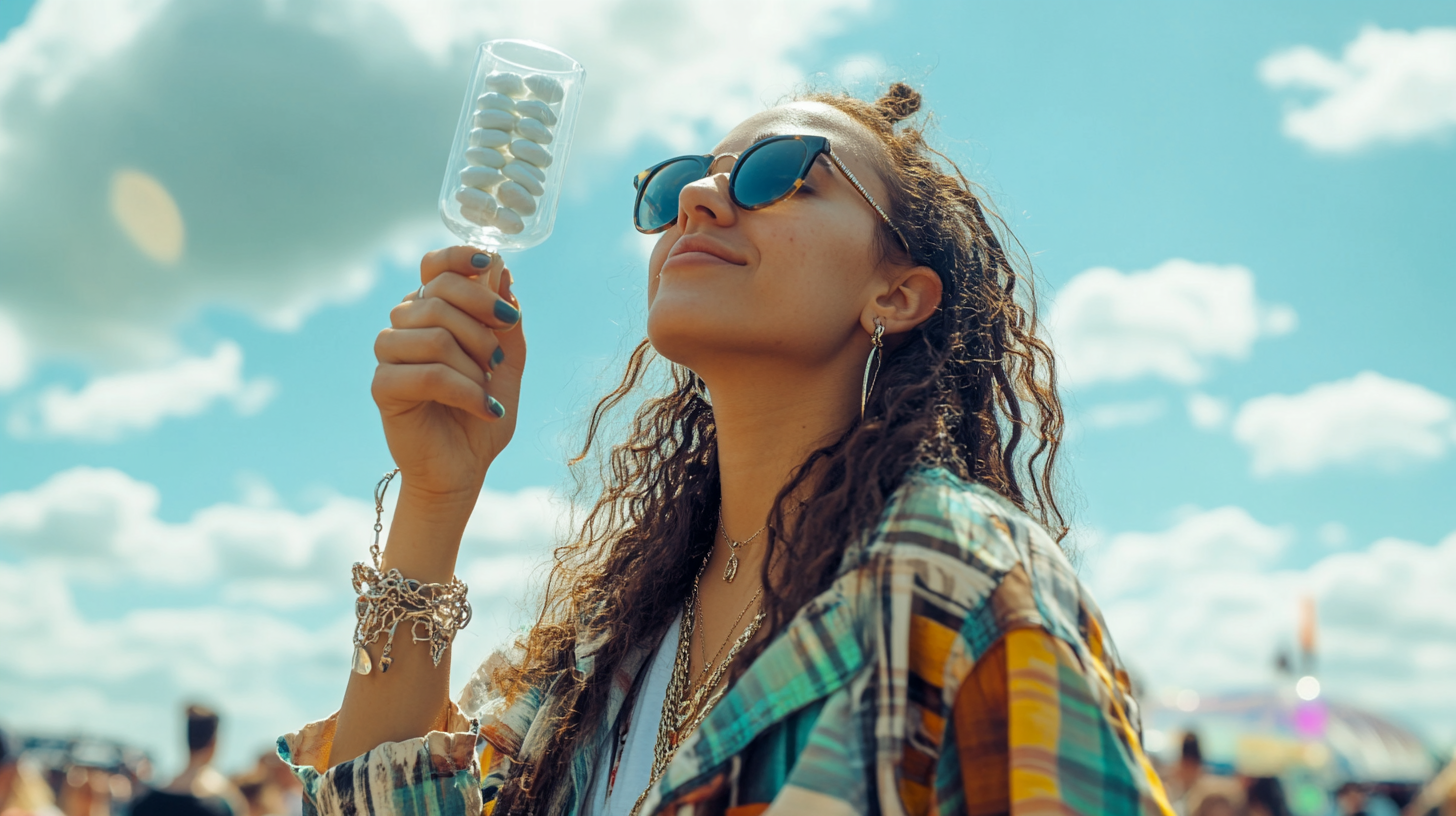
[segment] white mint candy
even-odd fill
[[[460,211],[463,218],[477,225],[486,227],[497,226],[496,219],[496,213],[462,205]]]
[[[535,119],[548,126],[553,126],[557,124],[558,118],[546,104],[538,100],[524,100],[515,104],[515,111],[524,117],[529,117]]]
[[[526,117],[519,120],[515,125],[518,133],[532,141],[543,145],[551,143],[553,139],[552,133],[545,125],[533,118]],[[476,121],[479,123],[479,116]]]
[[[506,160],[504,156],[500,151],[493,148],[472,147],[465,150],[465,159],[471,165],[498,168],[504,167]]]
[[[490,92],[480,95],[477,99],[476,106],[477,110],[499,110],[507,112],[514,112],[517,104],[509,97],[499,92]]]
[[[549,104],[560,102],[564,97],[564,90],[561,84],[551,77],[537,74],[526,76],[524,83],[536,97]]]
[[[521,139],[516,139],[510,143],[510,151],[516,157],[543,169],[549,166],[552,160],[552,155],[548,150],[532,141]]]
[[[505,131],[493,129],[475,128],[469,133],[469,144],[474,147],[483,147],[496,148],[504,146],[510,142],[509,134]]]
[[[509,177],[514,178],[512,174],[504,174],[499,170],[489,167],[474,166],[463,169],[460,173],[461,183],[467,187],[488,191],[503,182]]]
[[[513,181],[505,181],[497,190],[496,194],[502,204],[523,215],[529,215],[535,212],[537,208],[536,200],[523,186]]]
[[[514,165],[534,176],[537,181],[545,183],[546,175],[545,171],[527,162],[519,161],[513,161]]]
[[[511,97],[520,97],[526,95],[526,86],[519,75],[511,72],[493,72],[486,77],[484,81],[486,87]]]
[[[478,112],[474,117],[474,123],[476,127],[509,132],[516,126],[517,122],[515,115],[507,111],[495,109],[489,109]]]
[[[509,207],[501,206],[495,214],[495,226],[506,234],[517,234],[524,230],[524,222],[520,215]]]
[[[497,200],[488,193],[471,187],[463,187],[456,192],[456,198],[462,207],[462,211],[468,209],[482,212],[493,215],[497,209]]]
[[[505,177],[518,184],[533,196],[541,196],[544,192],[544,186],[534,173],[541,172],[527,163],[515,161],[506,165],[502,172]],[[485,168],[471,168],[475,169],[487,169]]]

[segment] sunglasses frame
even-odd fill
[[[637,221],[643,198],[651,180],[664,168],[681,161],[694,161],[701,165],[704,179],[711,174],[711,169],[718,159],[731,156],[736,160],[729,176],[728,193],[734,206],[750,211],[762,209],[790,198],[802,187],[817,158],[821,155],[827,155],[869,205],[874,209],[894,233],[907,252],[911,250],[904,235],[833,150],[827,137],[812,135],[771,135],[758,141],[739,153],[733,153],[677,156],[658,163],[636,174],[632,182],[636,191],[633,208],[633,227],[643,234],[655,234],[665,231],[677,223],[677,216],[662,226],[644,230]],[[755,151],[769,144],[796,139],[806,144],[807,152],[794,182],[787,191],[771,200],[751,206],[740,201],[736,193],[736,181],[741,170]]]

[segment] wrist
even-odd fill
[[[457,556],[464,530],[472,512],[478,491],[471,495],[459,494],[451,496],[412,490],[406,482],[401,488],[380,566],[385,570],[398,569],[405,577],[425,582],[447,583],[454,575]]]
[[[483,477],[473,485],[459,490],[439,491],[419,486],[405,475],[401,474],[395,516],[399,517],[402,513],[447,530],[457,525],[462,531],[473,510],[483,485]]]

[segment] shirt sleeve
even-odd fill
[[[452,702],[430,732],[418,738],[382,744],[350,761],[328,766],[338,714],[278,739],[278,755],[287,763],[304,788],[304,816],[479,816],[483,813],[481,764],[477,752],[479,723],[463,716]]]
[[[959,778],[936,780],[941,813],[988,814],[1137,814],[1173,816],[1162,786],[1141,748],[1139,738],[1110,688],[1096,694],[1094,686],[1111,681],[1095,666],[1085,668],[1069,646],[1037,626],[1011,630],[982,656],[956,692],[950,725],[955,737],[947,743],[959,761],[940,772],[956,774]]]

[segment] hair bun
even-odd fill
[[[894,124],[911,116],[919,111],[922,105],[922,95],[906,83],[902,82],[896,82],[890,86],[875,104],[875,108],[889,123]]]

